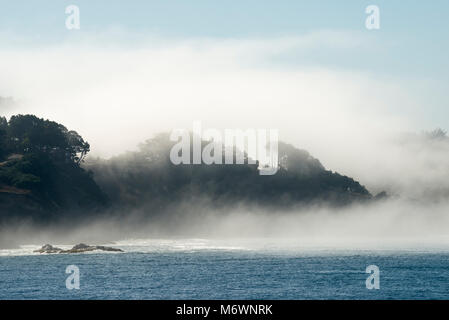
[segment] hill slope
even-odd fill
[[[29,115],[17,115],[10,119],[0,118],[0,221],[30,219],[36,222],[52,222],[68,218],[72,221],[91,217],[94,213],[114,211],[125,215],[131,209],[143,208],[144,215],[167,213],[169,208],[181,202],[195,204],[205,201],[214,208],[226,208],[242,204],[280,209],[306,204],[346,205],[355,201],[365,201],[373,198],[365,188],[353,179],[327,170],[307,152],[284,143],[279,143],[279,171],[273,176],[260,176],[258,170],[258,164],[230,165],[175,165],[168,159],[173,143],[167,134],[161,134],[141,144],[138,152],[127,153],[109,160],[93,159],[83,164],[84,159],[91,147],[74,131],[70,131],[61,124]]]
[[[92,174],[80,167],[80,163],[89,150],[89,146],[75,131],[69,131],[62,125],[30,115],[11,117],[9,122],[0,117],[0,221],[15,219],[28,219],[38,222],[53,221],[71,214],[71,218],[89,214],[89,211],[104,208],[107,203],[107,198],[92,178]]]
[[[259,164],[231,165],[173,165],[169,158],[170,150],[174,143],[168,139],[168,134],[161,134],[141,145],[139,152],[131,152],[108,160],[92,159],[87,162],[88,168],[92,170],[96,181],[117,206],[139,207],[144,205],[148,208],[156,210],[173,202],[192,201],[207,198],[216,206],[229,206],[239,203],[278,207],[289,207],[300,204],[321,203],[340,205],[371,199],[371,194],[361,185],[351,178],[326,170],[317,159],[313,158],[309,153],[284,143],[279,143],[280,170],[273,176],[261,176],[257,169]]]

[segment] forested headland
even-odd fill
[[[325,169],[318,159],[313,158],[308,152],[285,143],[279,142],[279,170],[274,176],[261,176],[258,172],[258,164],[232,165],[174,165],[169,158],[170,149],[175,142],[170,141],[168,133],[161,133],[141,144],[138,151],[124,153],[110,159],[86,158],[91,146],[76,131],[67,129],[64,125],[32,115],[14,115],[10,119],[0,118],[0,216],[2,221],[27,219],[40,223],[76,218],[85,219],[97,214],[118,212],[122,214],[144,208],[144,215],[160,214],[166,208],[178,202],[202,200],[215,207],[231,207],[242,203],[253,206],[262,206],[266,208],[288,208],[311,204],[345,205],[374,198],[366,188],[352,178]]]

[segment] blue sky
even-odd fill
[[[307,1],[219,0],[70,0],[0,0],[0,96],[13,96],[19,103],[2,114],[30,113],[59,122],[79,132],[92,146],[92,155],[109,157],[133,148],[155,134],[177,128],[190,129],[193,121],[201,121],[205,128],[278,128],[280,139],[308,151],[329,168],[359,179],[372,186],[407,178],[407,185],[439,181],[442,170],[433,169],[447,164],[447,154],[442,151],[434,162],[427,152],[405,151],[394,143],[398,133],[430,130],[440,127],[449,130],[448,90],[449,86],[449,0],[311,0]],[[65,8],[73,4],[80,7],[81,30],[67,30]],[[367,30],[365,7],[376,4],[380,9],[380,30]]]
[[[287,1],[233,0],[225,1],[203,0],[188,1],[174,0],[155,1],[139,0],[122,1],[116,0],[75,0],[71,1],[49,0],[31,1],[25,0],[5,1],[0,2],[0,48],[39,48],[61,44],[85,37],[96,38],[108,33],[108,40],[116,45],[125,47],[140,43],[143,36],[152,36],[160,38],[177,40],[201,38],[222,39],[271,39],[279,37],[293,37],[322,32],[335,32],[336,42],[342,34],[362,41],[346,46],[316,46],[304,52],[300,50],[287,50],[269,58],[278,66],[286,68],[299,66],[328,68],[359,72],[378,77],[398,78],[405,83],[410,80],[416,88],[420,80],[434,82],[422,89],[422,94],[429,103],[414,115],[423,120],[424,126],[441,126],[449,128],[446,93],[449,82],[449,17],[449,0],[434,0],[430,2],[414,0],[378,0],[374,1],[350,0]],[[65,7],[71,4],[79,6],[81,14],[81,30],[70,31],[65,28]],[[381,30],[368,31],[365,27],[365,7],[373,4],[380,7]]]
[[[17,31],[30,33],[37,32],[46,33],[49,37],[62,33],[65,7],[70,4],[78,5],[82,11],[84,31],[91,32],[109,26],[123,26],[132,30],[156,31],[166,35],[187,36],[245,36],[300,33],[317,29],[363,29],[364,13],[366,6],[373,4],[380,6],[384,32],[402,34],[413,33],[419,35],[444,35],[444,29],[448,28],[447,13],[449,6],[446,0],[433,0],[431,4],[425,1],[410,0],[406,1],[392,0],[363,1],[357,0],[336,1],[332,0],[307,1],[291,0],[270,1],[246,0],[241,1],[235,0],[224,1],[204,0],[189,1],[173,0],[156,1],[138,0],[124,1],[116,0],[75,0],[71,1],[45,0],[31,2],[27,0],[17,0],[13,1],[1,1],[0,26],[4,29],[12,28]]]
[[[380,54],[376,48],[367,48],[350,52],[320,52],[307,62],[345,67],[350,66],[389,73],[418,73],[424,76],[436,76],[448,80],[449,65],[446,58],[449,52],[449,19],[446,14],[449,10],[449,2],[445,0],[435,0],[431,2],[412,0],[365,1],[355,0],[336,1],[332,0],[306,1],[293,0],[269,1],[245,0],[218,1],[208,0],[185,1],[177,0],[153,1],[133,0],[129,1],[109,0],[76,0],[70,1],[48,0],[34,1],[16,0],[14,1],[1,1],[0,18],[0,30],[5,34],[21,36],[19,38],[3,40],[3,45],[19,45],[30,44],[37,45],[58,43],[63,41],[77,32],[79,36],[90,35],[116,29],[125,30],[132,34],[149,34],[169,38],[189,38],[202,37],[225,38],[271,37],[302,34],[319,30],[341,30],[358,32],[387,49]],[[70,4],[78,5],[81,12],[81,31],[69,31],[65,29],[65,7]],[[366,16],[364,9],[371,4],[379,5],[381,16],[381,30],[369,31],[365,29],[364,23]]]

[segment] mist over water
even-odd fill
[[[328,169],[354,178],[374,194],[385,190],[391,197],[375,203],[338,208],[324,207],[303,207],[286,211],[252,207],[244,204],[218,210],[212,205],[203,206],[200,199],[177,203],[175,198],[169,215],[143,218],[145,207],[128,213],[105,212],[102,217],[80,223],[67,220],[59,224],[43,227],[24,223],[19,226],[3,227],[0,236],[0,247],[50,243],[72,244],[80,242],[99,243],[135,239],[176,239],[202,238],[232,243],[250,240],[262,246],[266,243],[278,243],[285,247],[328,246],[332,247],[447,246],[448,240],[449,150],[448,138],[430,138],[420,132],[424,129],[435,129],[418,123],[420,119],[401,116],[401,110],[417,110],[425,102],[416,90],[418,79],[410,79],[405,83],[399,78],[372,77],[359,71],[316,67],[295,66],[288,69],[274,63],[272,57],[296,50],[304,51],[326,44],[330,46],[347,46],[349,40],[365,41],[356,37],[342,38],[344,43],[335,40],[334,34],[319,33],[302,36],[259,41],[255,39],[231,39],[224,41],[205,39],[178,42],[157,41],[127,50],[115,47],[101,49],[91,44],[77,47],[69,44],[48,48],[39,53],[22,50],[4,50],[0,54],[3,79],[0,83],[0,95],[11,96],[19,102],[2,110],[6,114],[31,113],[60,122],[76,130],[92,144],[91,156],[110,157],[136,148],[138,144],[157,133],[177,128],[190,129],[194,120],[201,120],[206,128],[276,128],[280,130],[280,139],[308,151]],[[431,88],[432,82],[424,82],[424,86]]]
[[[108,243],[119,244],[123,242],[133,245],[141,241],[148,241],[162,239],[188,243],[192,239],[202,239],[212,246],[259,250],[271,248],[298,251],[316,248],[353,249],[379,250],[384,249],[431,249],[449,250],[449,237],[448,204],[441,202],[433,204],[403,201],[398,199],[393,199],[367,205],[356,205],[344,208],[304,208],[291,211],[268,212],[261,208],[246,208],[242,206],[241,210],[225,211],[215,211],[211,208],[194,208],[190,205],[182,205],[168,217],[152,217],[144,219],[139,215],[130,213],[124,219],[114,216],[99,218],[74,224],[68,220],[59,225],[37,227],[23,224],[19,227],[1,229],[1,242],[4,247],[9,248],[32,244],[39,247],[46,243],[70,246],[79,243],[104,244]]]

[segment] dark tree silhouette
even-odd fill
[[[92,174],[80,167],[90,149],[89,144],[75,131],[70,131],[64,126],[52,121],[41,119],[33,115],[17,115],[10,118],[9,122],[4,118],[0,118],[0,220],[13,216],[30,217],[39,221],[52,220],[74,211],[76,212],[76,216],[82,216],[97,208],[103,207],[107,202],[107,197],[100,189],[93,179]]]
[[[70,160],[78,164],[83,161],[85,157],[90,150],[90,145],[75,131],[70,131],[64,126],[55,122],[38,118],[33,115],[19,115],[11,117],[7,127],[7,133],[15,152],[19,153],[40,152],[44,152],[59,160]]]

